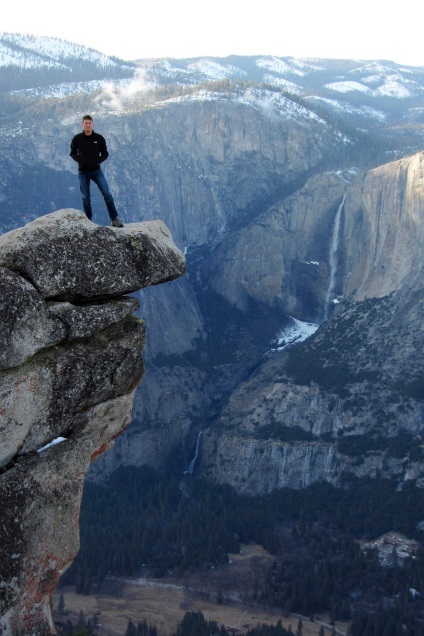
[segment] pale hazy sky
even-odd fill
[[[359,0],[350,3],[333,0],[255,0],[214,0],[208,3],[191,0],[150,0],[146,1],[74,0],[63,3],[51,0],[15,0],[4,4],[1,11],[0,28],[1,32],[24,33],[56,37],[88,46],[108,55],[114,55],[127,60],[149,57],[170,57],[225,56],[229,54],[371,59],[387,59],[403,64],[424,66],[423,26],[417,2],[412,0],[390,3],[379,0]]]

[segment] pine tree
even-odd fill
[[[300,617],[299,619],[296,632],[296,636],[302,636],[303,630],[303,625],[302,620]]]
[[[125,634],[125,636],[135,636],[137,635],[137,631],[135,626],[131,619],[128,621],[127,628]]]
[[[65,602],[63,594],[60,594],[59,600],[58,603],[58,611],[60,616],[62,616],[65,612]]]
[[[84,629],[86,625],[86,621],[84,613],[82,609],[81,609],[79,613],[77,626],[80,627],[84,627]]]

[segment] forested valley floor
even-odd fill
[[[238,554],[244,545],[255,542],[271,555],[269,564],[252,578],[248,587],[240,586],[239,595],[248,607],[275,609],[286,614],[313,617],[326,614],[329,623],[348,622],[351,636],[367,636],[373,634],[416,636],[424,635],[424,558],[420,545],[423,539],[424,493],[409,482],[399,491],[391,480],[349,479],[338,490],[325,482],[314,485],[305,490],[282,489],[265,496],[248,497],[239,495],[230,487],[214,485],[197,479],[158,475],[149,468],[121,468],[105,485],[86,483],[81,512],[81,549],[71,568],[62,578],[61,585],[73,585],[79,594],[97,593],[112,580],[130,577],[182,580],[190,573],[211,573],[216,568],[228,565],[231,553]],[[176,635],[218,633],[215,625],[209,626],[205,617],[185,618],[183,610]],[[411,549],[406,557],[400,549],[401,539],[392,541],[389,557],[382,562],[381,553],[373,542],[386,533],[397,533]],[[227,590],[221,581],[214,589],[217,604],[224,603]],[[130,630],[157,629],[154,625],[144,624],[142,615],[139,622],[126,627]],[[280,631],[263,633],[284,635],[286,627],[275,625]],[[194,622],[198,631],[190,631]]]

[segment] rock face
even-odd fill
[[[276,212],[264,217],[261,229],[261,245],[279,241],[284,265],[280,271],[273,266],[274,276],[278,276],[279,301],[302,315],[302,298],[314,296],[321,306],[330,305],[328,318],[311,338],[293,348],[267,354],[252,375],[233,391],[213,425],[203,435],[201,472],[210,479],[234,485],[241,492],[261,493],[285,486],[302,488],[322,479],[338,485],[343,474],[392,478],[400,484],[411,479],[422,486],[424,482],[422,434],[424,422],[424,379],[421,356],[424,344],[423,317],[423,275],[422,248],[424,237],[424,152],[357,175],[333,210],[333,238],[327,242],[328,254],[324,261],[321,251],[323,243],[317,236],[316,227],[329,227],[328,211],[318,205],[313,209],[315,230],[310,234],[311,223],[299,207],[304,198],[300,192],[287,199],[279,210],[280,214],[290,211],[290,229],[299,223],[299,230],[290,234],[291,246],[285,247],[287,239],[283,226],[275,226]],[[324,270],[326,285],[321,284],[319,275],[305,280],[310,289],[291,283],[294,261],[290,272],[287,251],[296,262],[313,262],[316,273]],[[334,298],[340,301],[331,315]],[[250,285],[256,294],[261,292],[259,286]]]
[[[306,180],[303,185],[235,230],[226,233],[208,249],[189,252],[189,278],[178,284],[179,292],[167,298],[185,318],[180,320],[179,333],[190,323],[192,337],[167,339],[175,346],[161,353],[152,346],[154,361],[134,407],[138,424],[119,440],[116,451],[94,466],[94,470],[110,461],[110,470],[124,463],[146,462],[155,467],[166,465],[183,437],[193,450],[196,437],[189,431],[204,429],[198,470],[212,479],[229,483],[246,492],[264,492],[283,486],[300,488],[323,478],[337,484],[342,474],[394,477],[400,484],[410,478],[423,484],[422,430],[424,389],[420,354],[424,345],[422,325],[422,246],[424,238],[424,156],[422,152],[368,171],[322,172]],[[264,349],[249,349],[253,328],[266,333],[266,319],[279,314],[282,328],[285,314],[322,324],[314,339],[298,347],[296,366],[289,351],[263,356]],[[161,288],[147,291],[147,311],[159,313]],[[184,345],[204,352],[205,362],[199,354],[191,368],[183,359]],[[211,340],[212,331],[221,331],[219,339]],[[258,306],[263,311],[253,322]],[[197,295],[186,288],[191,284]]]
[[[0,415],[0,498],[2,502],[0,560],[0,631],[5,634],[39,636],[55,633],[49,609],[49,600],[59,577],[72,561],[79,547],[78,519],[84,477],[92,460],[105,451],[130,423],[135,389],[143,373],[144,323],[131,315],[140,305],[136,298],[121,296],[149,285],[155,285],[181,276],[185,270],[185,259],[176,247],[165,225],[159,221],[128,225],[123,230],[96,226],[77,210],[60,210],[0,237],[1,332],[0,383],[1,406]]]
[[[387,296],[395,291],[422,287],[422,260],[421,255],[424,236],[424,152],[382,166],[362,174],[354,183],[346,198],[345,221],[342,234],[342,242],[344,258],[348,268],[348,283],[343,291],[347,295],[355,294],[356,299]]]
[[[22,277],[30,279],[43,298],[78,301],[123,295],[145,287],[177,278],[184,270],[184,260],[176,261],[175,246],[165,225],[160,221],[127,226],[118,234],[108,227],[103,227],[89,222],[78,210],[68,210],[55,213],[39,219],[18,230],[12,231],[0,237],[0,265],[21,273]],[[48,243],[53,227],[55,234],[55,243]],[[59,262],[66,266],[58,267]]]
[[[424,239],[424,152],[368,170],[316,173],[295,190],[207,247],[188,250],[188,277],[173,287],[172,296],[160,297],[165,288],[146,290],[146,314],[153,323],[168,301],[181,317],[174,336],[160,352],[155,341],[150,347],[149,372],[138,393],[134,411],[137,424],[119,440],[114,450],[94,465],[89,477],[96,478],[125,463],[163,467],[181,452],[180,444],[184,440],[187,461],[194,451],[196,432],[202,429],[202,453],[196,469],[210,479],[231,484],[245,492],[260,493],[284,486],[300,488],[323,479],[338,485],[342,474],[394,477],[400,484],[411,478],[423,484],[421,444],[424,390],[420,353],[424,345],[422,325],[422,247]],[[297,346],[299,353],[273,350],[276,336],[287,325],[287,316],[321,325],[313,339]],[[191,357],[184,356],[184,347],[191,349]]]

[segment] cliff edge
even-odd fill
[[[59,577],[71,563],[79,547],[79,513],[84,477],[92,460],[105,451],[130,422],[135,389],[143,374],[144,323],[132,315],[139,307],[139,300],[126,295],[144,287],[172,280],[185,273],[185,259],[174,243],[166,226],[160,221],[138,222],[119,229],[94,225],[78,210],[67,209],[52,213],[0,237],[0,438],[0,497],[2,502],[0,548],[0,630],[2,634],[39,636],[55,633],[48,602]]]

